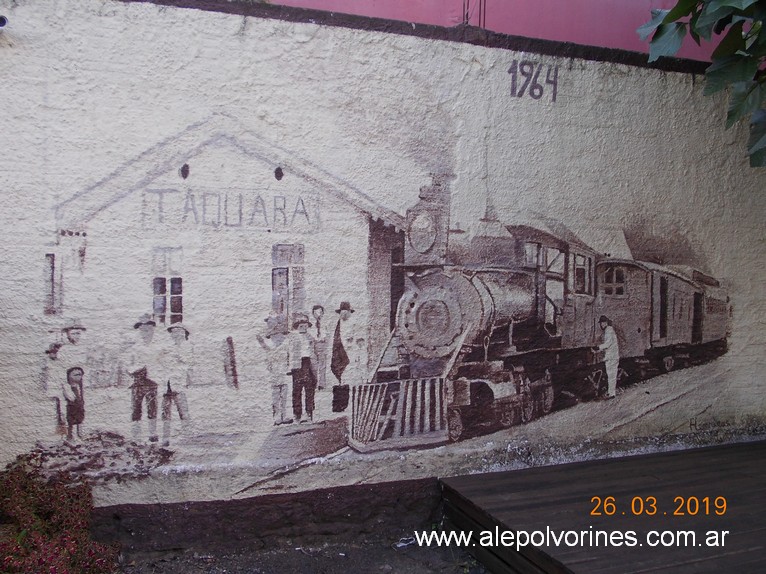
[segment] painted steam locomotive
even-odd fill
[[[484,220],[485,231],[462,241],[454,232],[448,246],[449,206],[448,192],[438,181],[421,189],[419,204],[408,211],[404,261],[405,291],[398,303],[396,325],[370,381],[352,388],[349,444],[358,451],[423,446],[506,428],[599,396],[606,384],[598,318],[604,314],[612,320],[619,339],[620,359],[618,385],[622,386],[663,372],[708,361],[726,352],[731,306],[726,292],[714,278],[693,269],[601,256],[554,220],[506,226],[495,220]]]

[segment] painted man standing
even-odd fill
[[[138,332],[139,337],[133,347],[131,355],[127,365],[128,374],[132,377],[134,382],[130,387],[132,395],[132,408],[131,419],[133,423],[133,435],[136,440],[140,433],[140,422],[142,418],[142,406],[145,401],[149,430],[149,442],[157,442],[158,438],[156,425],[157,411],[157,380],[164,380],[159,371],[162,357],[161,350],[153,340],[155,331],[156,323],[148,314],[144,314],[133,326]]]
[[[193,382],[193,352],[192,345],[189,341],[190,333],[187,327],[182,322],[177,322],[170,325],[166,329],[170,336],[172,343],[168,348],[165,369],[166,375],[175,388],[192,386]]]
[[[312,326],[306,314],[296,313],[293,320],[293,331],[289,335],[290,365],[290,372],[292,376],[293,386],[292,392],[293,412],[295,419],[302,423],[313,422],[314,402],[317,381],[312,361],[314,339],[307,329]],[[303,400],[305,396],[305,417],[303,411]]]
[[[342,376],[350,361],[348,353],[346,349],[346,343],[353,343],[353,334],[349,333],[350,327],[348,324],[348,320],[355,311],[347,301],[343,301],[335,312],[339,314],[339,317],[334,334],[333,340],[331,364],[331,371],[338,380],[339,384],[343,384]]]
[[[179,389],[192,385],[193,373],[193,356],[191,345],[188,341],[190,334],[189,330],[180,321],[169,325],[166,330],[170,335],[172,343],[166,347],[163,357],[164,361],[163,367],[164,375],[163,381],[167,381],[167,387],[162,399],[161,416],[163,423],[163,446],[169,446],[170,442],[172,413],[174,404],[176,409],[179,419],[187,423],[189,419],[188,404],[185,391]]]
[[[78,366],[67,369],[67,381],[62,386],[62,390],[66,405],[67,441],[72,441],[82,438],[80,427],[84,420],[85,410],[85,405],[83,391],[83,378],[84,372],[83,368]],[[76,438],[74,435],[73,430],[76,426]]]
[[[326,385],[327,342],[322,327],[322,321],[325,311],[322,305],[317,304],[312,307],[312,315],[315,321],[315,325],[316,333],[314,346],[317,382],[318,389],[323,390]]]
[[[59,426],[63,427],[65,421],[64,413],[62,409],[67,400],[67,394],[69,387],[69,376],[72,368],[80,368],[79,379],[81,388],[84,377],[84,372],[87,360],[87,354],[85,348],[82,344],[82,337],[86,330],[85,326],[77,319],[70,319],[61,330],[65,338],[64,342],[55,344],[46,352],[52,361],[51,365],[47,365],[46,385],[49,395],[56,403],[57,416]],[[67,436],[69,440],[73,440],[71,436]],[[70,427],[68,434],[72,434]],[[79,422],[77,428],[79,435]]]
[[[287,401],[289,380],[287,372],[290,370],[289,345],[286,341],[288,333],[287,324],[283,315],[272,314],[265,319],[267,330],[265,337],[260,334],[255,335],[262,348],[267,351],[266,364],[270,380],[272,400],[273,425],[289,424],[294,420],[287,416]]]
[[[619,347],[617,335],[611,321],[606,316],[602,315],[599,319],[599,325],[603,332],[603,343],[599,345],[599,349],[604,352],[604,360],[607,378],[608,389],[604,399],[611,399],[616,397],[616,391],[617,377],[619,365]]]

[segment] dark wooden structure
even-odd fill
[[[766,572],[766,440],[688,450],[442,479],[446,521],[455,530],[474,531],[470,551],[494,573],[562,573],[595,574],[735,572],[739,574]],[[501,544],[480,545],[479,532],[526,531],[547,533],[547,528],[556,536],[569,531],[578,532],[547,546],[506,547]],[[633,531],[636,545],[627,546],[629,532]],[[622,545],[606,544],[609,535]],[[718,545],[709,545],[715,537]]]

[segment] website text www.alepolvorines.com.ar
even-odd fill
[[[711,547],[724,547],[729,530],[711,530],[699,533],[693,530],[652,530],[645,533],[638,533],[632,530],[596,530],[591,526],[586,530],[557,530],[547,527],[543,530],[525,531],[501,530],[498,526],[494,530],[470,531],[415,531],[414,536],[415,541],[419,546],[506,547],[519,550],[528,546],[541,547],[577,547],[639,547],[643,546],[656,547],[692,547],[696,546]]]

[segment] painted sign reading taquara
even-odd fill
[[[266,195],[253,191],[236,191],[224,192],[200,189],[184,191],[177,189],[147,189],[144,193],[148,196],[145,201],[149,212],[143,216],[155,223],[202,225],[229,228],[288,229],[310,226],[318,221],[318,207],[302,195],[289,196],[281,195]],[[156,197],[156,202],[152,203],[151,196]]]

